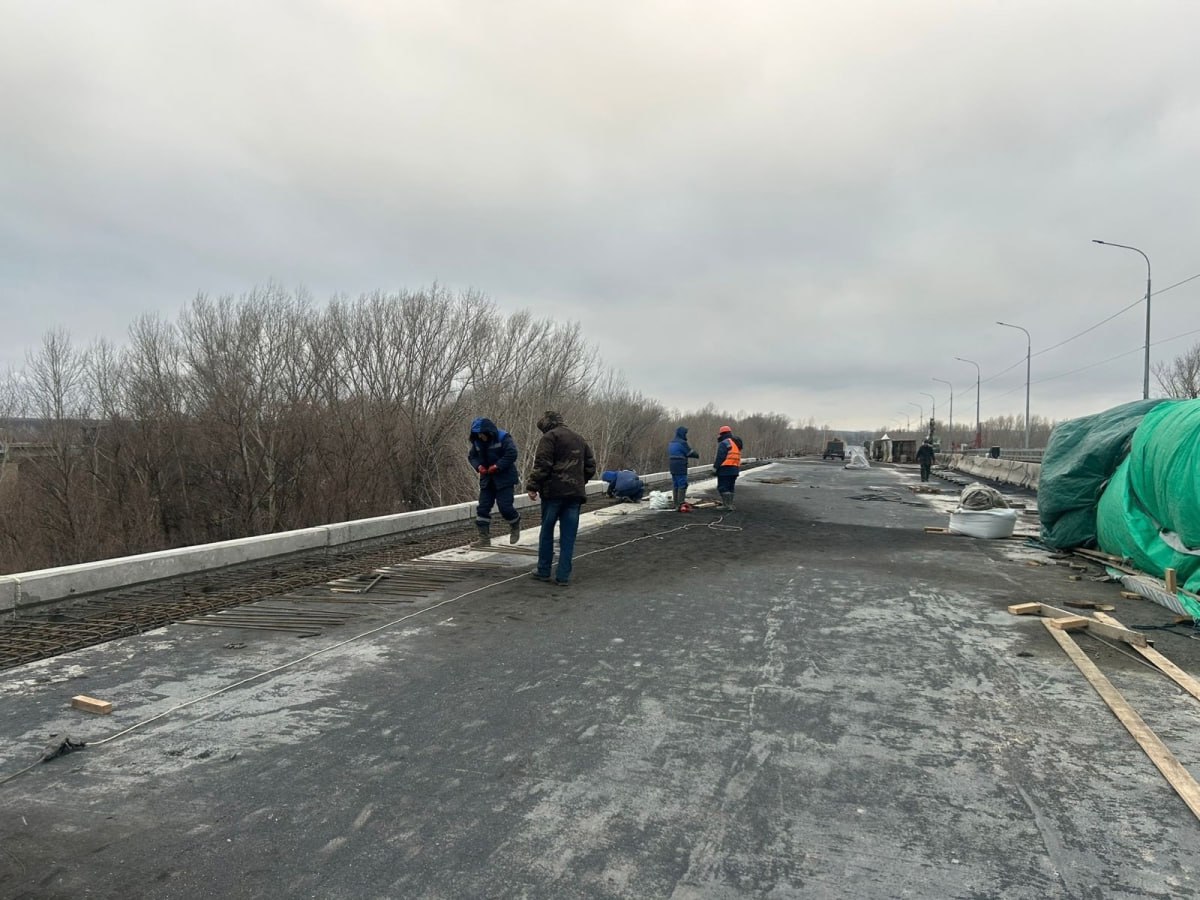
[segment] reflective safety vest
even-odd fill
[[[741,450],[731,438],[727,438],[729,446],[727,450],[726,456],[722,463],[722,467],[727,466],[731,466],[740,467],[741,457]]]

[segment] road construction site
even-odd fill
[[[1012,540],[979,540],[943,532],[958,485],[919,485],[914,466],[847,470],[837,462],[786,460],[746,472],[738,482],[736,511],[652,512],[644,504],[611,506],[585,515],[569,589],[532,580],[533,530],[514,548],[441,547],[417,560],[380,564],[238,606],[245,618],[199,627],[181,622],[0,672],[0,895],[15,897],[930,897],[1182,897],[1200,893],[1195,848],[1200,829],[1187,771],[1200,771],[1200,701],[1186,686],[1200,665],[1200,642],[1170,611],[1122,589],[1106,560],[1036,548],[1036,494],[1014,487],[1008,496],[1025,507]],[[715,496],[713,482],[699,483],[691,497]],[[79,695],[112,707],[72,708]]]

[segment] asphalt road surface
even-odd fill
[[[845,470],[837,462],[789,461],[743,474],[733,514],[609,509],[601,525],[581,532],[573,585],[563,589],[524,577],[475,579],[402,610],[376,610],[360,622],[310,639],[176,626],[0,674],[0,777],[31,763],[53,734],[95,740],[380,625],[395,624],[168,714],[110,742],[46,762],[0,787],[0,897],[623,898],[839,897],[1092,898],[1197,896],[1200,824],[1037,620],[1007,615],[1008,603],[1104,598],[1126,624],[1169,622],[1169,613],[1143,601],[1120,601],[1117,586],[1081,579],[1018,541],[986,541],[924,533],[921,526],[945,524],[945,512],[905,488],[917,480],[910,469]],[[1078,641],[1186,765],[1200,774],[1200,704],[1136,661],[1081,635]],[[1194,672],[1196,641],[1157,631],[1159,649]],[[95,718],[66,707],[77,692],[114,700],[113,715]]]

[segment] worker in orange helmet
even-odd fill
[[[734,511],[733,503],[736,480],[740,470],[743,444],[742,439],[734,435],[730,426],[722,425],[718,432],[718,443],[714,465],[714,472],[717,478],[719,493],[725,510]]]

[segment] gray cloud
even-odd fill
[[[1024,357],[1023,335],[994,325],[996,318],[1025,325],[1039,351],[1135,301],[1145,282],[1140,256],[1088,243],[1092,237],[1138,245],[1152,255],[1158,287],[1200,272],[1194,246],[1200,118],[1200,64],[1192,46],[1200,11],[1179,3],[1076,2],[644,3],[595,8],[559,3],[268,2],[192,4],[116,2],[8,4],[0,47],[0,298],[4,311],[0,365],[17,365],[46,329],[65,324],[77,339],[114,338],[142,311],[174,312],[196,292],[240,292],[271,278],[324,295],[430,283],[481,288],[503,307],[576,320],[635,388],[672,406],[771,410],[851,428],[883,424],[945,377],[973,407],[974,370],[953,357],[977,358],[988,377]],[[1033,359],[1033,411],[1053,417],[1075,415],[1141,395],[1141,354],[1042,382],[1141,345],[1141,307],[1081,339]],[[1154,299],[1154,341],[1193,329],[1200,280]],[[983,385],[983,415],[1023,410],[1024,365]],[[1156,362],[1184,351],[1198,334],[1154,347]]]

